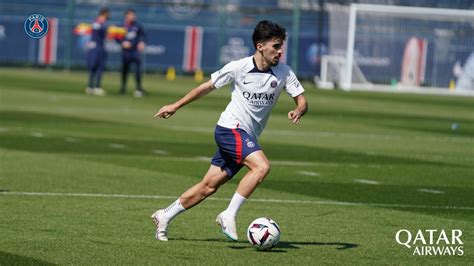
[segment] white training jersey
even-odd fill
[[[264,128],[268,120],[271,111],[278,99],[283,88],[291,97],[295,97],[305,92],[291,68],[285,64],[279,63],[266,72],[259,71],[252,56],[250,56],[239,60],[230,62],[221,69],[212,74],[211,78],[215,88],[219,89],[227,84],[231,83],[231,101],[221,115],[217,123],[220,126],[228,128],[241,128],[258,139]]]

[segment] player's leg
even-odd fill
[[[104,61],[105,59],[103,50],[98,52],[97,61],[96,74],[96,78],[94,86],[95,88],[99,88],[101,87],[101,83],[102,73],[104,70]]]
[[[136,91],[139,91],[143,93],[142,80],[142,69],[141,60],[138,54],[134,59],[135,67],[135,73],[136,87]]]
[[[93,94],[93,90],[95,83],[96,78],[97,62],[97,55],[95,51],[91,50],[92,51],[88,51],[87,58],[87,65],[89,74],[88,85],[86,89],[86,94],[91,95]]]
[[[101,87],[101,83],[102,75],[105,69],[106,57],[106,55],[105,50],[100,50],[99,52],[97,65],[96,76],[94,91],[94,95],[102,96],[106,94],[105,89],[104,91]]]
[[[193,186],[181,195],[180,200],[181,203],[185,209],[191,208],[198,204],[208,197],[215,193],[220,186],[225,183],[229,180],[229,178],[226,171],[215,165],[211,165],[208,171],[202,180],[202,181]]]
[[[211,165],[208,171],[201,181],[187,190],[174,202],[164,209],[158,210],[152,215],[152,219],[157,226],[156,237],[157,240],[166,241],[168,240],[167,235],[167,227],[176,216],[186,210],[195,206],[211,195],[215,193],[220,186],[229,180],[229,177],[226,171],[217,166]]]
[[[217,216],[216,220],[221,226],[223,233],[232,240],[237,241],[238,239],[236,225],[236,216],[241,206],[263,180],[270,170],[270,164],[262,150],[258,150],[245,157],[242,163],[249,168],[249,172],[243,177],[227,208]]]
[[[96,77],[95,69],[91,69],[93,68],[89,69],[89,74],[88,85],[85,91],[86,94],[91,95],[93,94],[93,90],[95,82],[95,75]]]
[[[259,150],[254,152],[249,155],[243,160],[243,164],[249,169],[249,172],[243,177],[238,186],[237,192],[244,197],[247,198],[251,195],[256,188],[264,179],[268,174],[270,170],[270,163],[266,156],[262,150]]]
[[[125,54],[122,54],[122,58],[121,77],[121,81],[120,94],[124,94],[126,93],[127,81],[130,63]]]
[[[238,128],[234,129],[227,129],[220,127],[216,127],[216,140],[222,153],[225,162],[224,167],[229,170],[231,176],[235,175],[245,164],[250,170],[245,177],[242,184],[242,188],[237,190],[234,194],[229,204],[228,208],[219,214],[216,219],[225,235],[232,240],[237,241],[238,239],[236,227],[236,217],[239,209],[246,199],[256,187],[254,180],[262,180],[262,175],[266,175],[265,170],[266,164],[269,165],[268,161],[261,150],[254,137],[243,130]]]

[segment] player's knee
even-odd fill
[[[258,172],[261,179],[260,181],[264,181],[263,180],[268,174],[270,172],[271,166],[269,162],[266,162],[259,164],[256,170]]]
[[[202,186],[202,192],[206,197],[209,196],[213,194],[217,191],[218,187],[210,184],[208,183],[203,183]]]

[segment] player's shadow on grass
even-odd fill
[[[267,252],[274,252],[276,253],[287,252],[288,249],[300,249],[302,245],[303,246],[334,246],[336,250],[343,250],[350,249],[358,247],[358,244],[349,243],[335,242],[283,242],[279,242],[277,246],[270,250],[264,251]],[[238,245],[240,246],[229,246],[230,248],[235,249],[240,249],[253,248],[249,245],[242,246]]]
[[[278,245],[274,248],[264,252],[286,252],[291,249],[299,249],[303,246],[326,246],[333,247],[337,250],[345,250],[355,248],[360,245],[352,243],[336,242],[298,242],[300,241],[287,242],[283,241],[278,243]],[[174,240],[178,240],[194,241],[213,242],[219,242],[232,244],[228,248],[235,249],[249,249],[253,248],[248,242],[244,240],[240,240],[236,242],[232,242],[229,240],[222,238],[193,239],[181,238],[180,238]]]
[[[3,251],[0,251],[0,264],[3,265],[46,265],[44,266],[56,265],[56,264],[38,259],[20,255],[7,252]]]
[[[301,248],[298,246],[334,246],[336,250],[343,250],[355,248],[359,246],[360,245],[352,243],[334,242],[279,242],[279,243],[276,248],[297,249]]]

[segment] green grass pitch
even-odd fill
[[[153,119],[153,115],[161,106],[176,100],[197,84],[189,77],[167,82],[162,75],[147,74],[144,85],[151,95],[141,99],[118,95],[119,78],[116,73],[106,73],[103,86],[109,93],[104,98],[84,95],[87,73],[1,68],[0,76],[0,264],[133,264],[290,265],[329,264],[473,264],[474,253],[474,99],[458,97],[330,91],[316,90],[311,83],[304,84],[310,110],[298,126],[290,124],[285,114],[294,106],[293,100],[283,93],[260,140],[261,145],[272,163],[271,173],[242,208],[238,217],[239,243],[230,243],[215,225],[215,216],[225,208],[245,170],[224,186],[209,200],[181,215],[171,225],[167,244],[154,240],[154,227],[149,217],[155,210],[166,206],[187,188],[201,179],[215,150],[213,131],[215,123],[231,97],[227,88],[216,91],[182,109],[170,120]],[[401,228],[416,233],[417,229],[462,230],[464,256],[417,256],[412,250],[396,243],[395,234]],[[272,217],[282,228],[281,244],[269,252],[258,252],[247,243],[246,230],[251,220],[264,216]],[[129,88],[135,87],[130,76]]]

